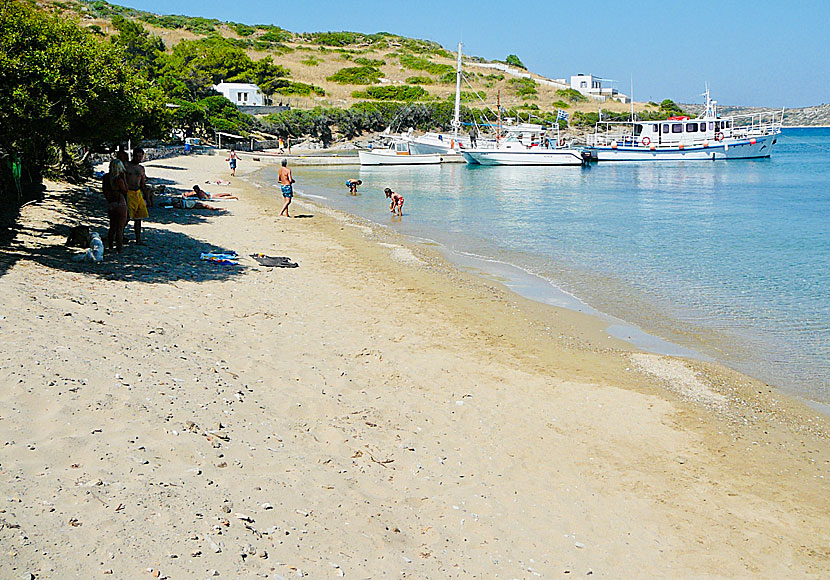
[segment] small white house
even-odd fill
[[[625,103],[630,102],[630,97],[618,92],[616,88],[602,87],[603,79],[590,75],[578,74],[570,77],[570,88],[577,90],[584,95],[603,102],[608,99],[614,100]]]
[[[592,75],[577,74],[570,77],[570,87],[583,93],[598,92],[602,87],[602,80]]]
[[[248,83],[227,83],[223,82],[213,86],[213,89],[220,93],[233,103],[237,105],[246,105],[261,106],[265,105],[265,98],[260,89],[257,85]]]

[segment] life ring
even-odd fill
[[[724,136],[723,132],[717,132],[715,136],[715,140],[720,142],[721,141],[724,139]]]
[[[644,147],[645,146],[649,146],[651,143],[651,141],[649,137],[644,137],[640,140]]]

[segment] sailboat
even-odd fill
[[[428,132],[420,136],[415,136],[411,130],[402,137],[409,142],[410,150],[415,154],[423,154],[440,153],[446,161],[459,154],[459,148],[470,148],[470,137],[458,135],[461,127],[460,114],[462,68],[462,43],[459,41],[458,48],[454,116],[451,124],[453,133]]]

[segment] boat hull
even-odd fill
[[[619,146],[615,148],[607,146],[587,148],[598,162],[609,161],[690,161],[699,160],[704,161],[726,159],[745,159],[769,157],[777,140],[777,134],[770,134],[751,138],[739,139],[729,142],[718,142],[707,147],[701,146],[679,148],[675,147],[667,147],[651,149],[643,146]]]
[[[582,165],[582,158],[579,151],[572,149],[561,149],[559,150],[515,151],[487,150],[465,150],[461,152],[468,164],[490,165],[529,166],[575,166]]]
[[[360,165],[369,165],[373,166],[384,165],[420,165],[437,164],[441,163],[441,155],[436,153],[432,154],[414,155],[398,155],[393,152],[379,151],[358,151]]]

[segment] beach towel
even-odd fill
[[[260,265],[270,267],[293,268],[299,267],[297,263],[293,262],[287,257],[273,257],[262,254],[254,254],[250,256],[260,264]]]
[[[237,265],[239,264],[238,260],[238,256],[236,252],[233,251],[225,253],[201,253],[200,258],[201,260],[224,264]]]

